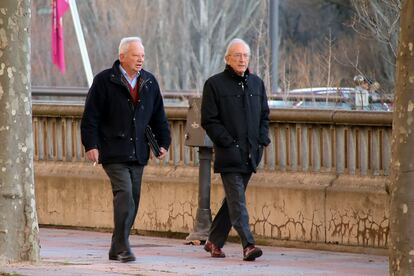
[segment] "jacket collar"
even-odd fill
[[[111,80],[112,81],[119,83],[123,83],[122,73],[120,69],[120,63],[119,59],[115,61],[112,67]],[[145,70],[141,69],[139,72],[139,78],[141,78],[144,80],[145,80],[147,76],[146,75]]]
[[[248,78],[250,74],[248,67],[242,76],[238,75],[233,69],[232,67],[226,64],[226,66],[224,72],[230,76],[233,79],[238,82],[243,82],[243,83],[246,87],[248,83]]]

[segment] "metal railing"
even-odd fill
[[[84,101],[88,92],[88,87],[57,87],[39,86],[35,86],[31,88],[32,96],[35,102],[39,101],[42,102],[57,100],[64,101],[71,99],[73,100]],[[164,99],[175,99],[184,100],[190,97],[196,97],[201,95],[195,90],[181,91],[183,90],[177,91],[168,90],[162,92]]]
[[[332,110],[312,110],[272,109],[270,116],[270,137],[272,142],[266,149],[259,168],[264,170],[294,172],[306,172],[359,175],[385,176],[389,174],[391,154],[391,138],[392,112],[367,112]],[[57,105],[33,103],[34,160],[72,162],[85,161],[85,156],[80,137],[80,120],[83,110],[83,105],[63,104]],[[171,129],[172,142],[167,158],[160,163],[157,159],[151,157],[150,164],[178,166],[193,166],[198,165],[198,150],[184,145],[184,137],[187,107],[167,107],[166,109]]]

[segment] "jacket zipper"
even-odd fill
[[[150,80],[148,79],[147,79],[143,81],[138,89],[138,93],[139,95],[141,91],[143,86]]]
[[[241,86],[244,93],[245,93],[244,85],[242,81],[241,83]],[[249,155],[248,156],[250,160],[252,156],[251,155],[250,146],[249,148]],[[244,94],[244,98],[247,100],[248,100],[245,96]],[[246,102],[245,105],[247,104]]]

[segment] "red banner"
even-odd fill
[[[52,0],[52,30],[51,34],[52,52],[52,62],[57,65],[62,74],[66,73],[65,72],[65,67],[64,46],[63,37],[62,18],[64,14],[67,10],[69,6],[68,0]]]

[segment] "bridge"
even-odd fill
[[[258,174],[254,175],[247,191],[247,198],[251,227],[261,243],[277,245],[358,252],[372,252],[387,255],[389,232],[389,197],[387,193],[387,184],[390,171],[392,113],[338,110],[292,109],[272,108],[270,115],[270,130],[271,144],[266,148]],[[102,168],[87,162],[80,138],[80,120],[83,110],[82,101],[70,101],[50,102],[35,99],[40,95],[47,96],[47,91],[34,90],[33,103],[34,159],[37,207],[40,224],[45,225],[108,229],[112,227],[112,196],[109,182]],[[152,157],[144,172],[140,209],[133,230],[142,232],[187,233],[192,231],[196,215],[198,190],[198,151],[184,145],[184,137],[187,109],[185,105],[173,104],[166,107],[172,135],[172,142],[167,159],[160,161]],[[224,195],[219,177],[212,173],[211,206],[213,214],[217,211]],[[84,97],[85,91],[68,97]]]

